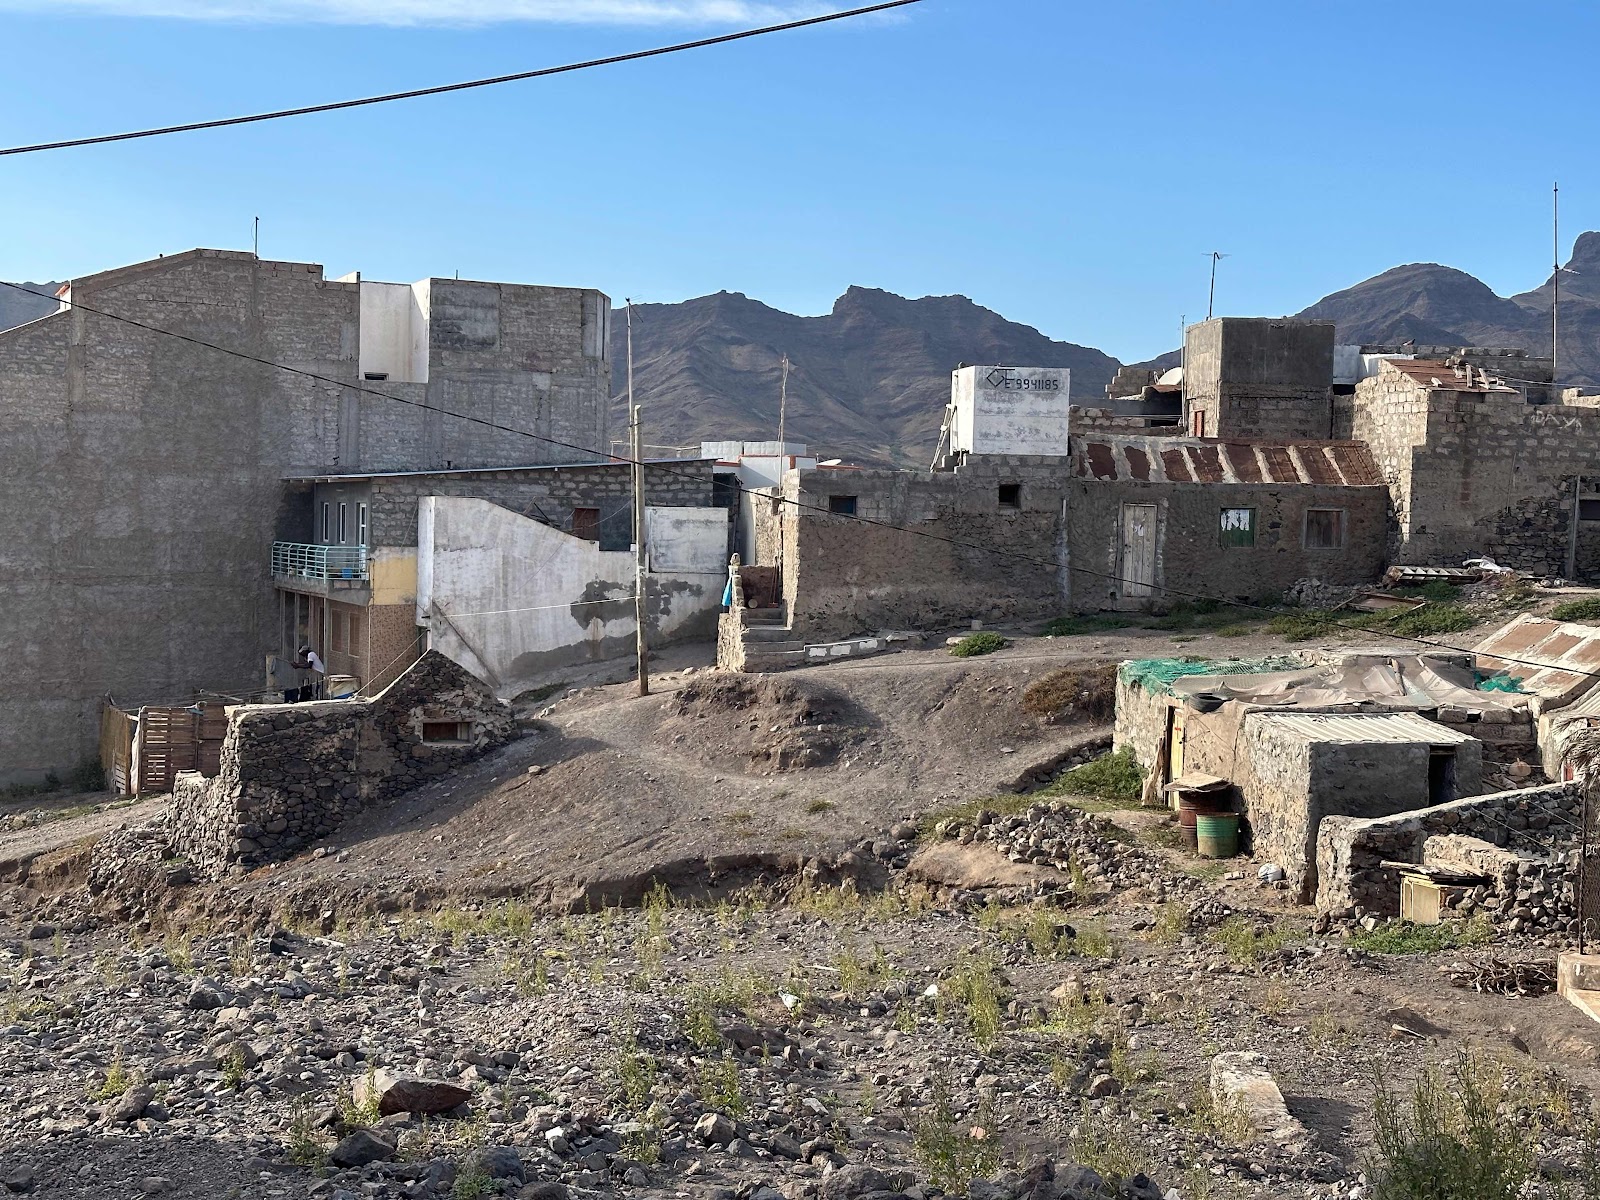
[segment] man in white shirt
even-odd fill
[[[309,673],[309,678],[303,677],[300,699],[304,700],[321,699],[326,673],[326,667],[316,652],[308,645],[302,646],[295,666]]]

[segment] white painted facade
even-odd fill
[[[478,498],[423,497],[418,515],[417,617],[429,630],[430,645],[489,683],[502,696],[512,696],[564,666],[632,655],[635,632],[635,560],[632,551],[601,551],[597,545]],[[646,508],[650,534],[661,539],[649,581],[652,643],[713,636],[726,580],[727,509]]]
[[[993,366],[965,366],[953,372],[952,391],[951,452],[959,453],[1006,455],[1068,455],[1070,369]]]
[[[360,337],[358,368],[364,380],[378,375],[391,382],[427,383],[429,363],[429,280],[413,284],[394,284],[362,280],[360,284]]]

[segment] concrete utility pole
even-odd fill
[[[1208,299],[1208,307],[1207,320],[1213,319],[1215,284],[1217,263],[1220,259],[1230,256],[1221,252],[1211,251],[1208,256],[1211,260],[1210,283],[1210,289]]]
[[[633,535],[636,557],[636,589],[635,601],[637,633],[636,638],[638,694],[645,697],[649,692],[646,620],[647,610],[647,585],[644,498],[644,474],[641,409],[634,404],[634,386],[631,299],[626,299],[627,327],[627,401],[630,418],[633,497]]]

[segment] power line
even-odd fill
[[[705,48],[901,8],[923,0],[885,0],[868,6],[629,53],[498,76],[366,97],[240,116],[192,122],[128,132],[78,138],[0,149],[0,157],[110,143],[268,121],[424,97],[552,76]]]
[[[591,456],[590,462],[603,460],[633,466],[673,469],[671,463],[646,463],[639,459],[606,454],[592,448],[505,425],[469,414],[457,413],[422,401],[396,396],[261,357],[84,305],[74,299],[64,300],[69,307],[247,361],[335,387],[432,412]],[[783,496],[773,496],[768,499],[800,509],[936,541],[944,544],[1059,570],[1058,562],[859,515],[839,513]],[[1393,631],[1380,631],[1328,618],[1318,622],[1330,630],[1337,629],[1421,645],[1429,648],[1473,655],[1538,670],[1553,669],[1589,678],[1600,679],[1600,672],[1534,661],[1430,640]],[[1268,606],[1152,583],[1152,590],[1184,599],[1211,602],[1242,611],[1254,611],[1273,616],[1282,614]],[[1120,582],[1120,576],[1076,566],[1070,569],[1088,577]],[[43,299],[57,299],[15,283],[0,280],[0,286]]]

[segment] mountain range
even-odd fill
[[[815,454],[869,463],[924,467],[930,460],[949,392],[949,372],[961,362],[1071,367],[1073,396],[1087,402],[1100,396],[1121,362],[1096,348],[1056,340],[959,295],[908,299],[880,290],[851,286],[822,317],[787,314],[740,293],[722,292],[677,303],[633,306],[635,398],[644,409],[645,439],[654,454],[708,440],[776,439],[781,421],[787,439],[807,442]],[[1549,356],[1551,283],[1505,298],[1465,271],[1430,262],[1398,266],[1316,302],[1295,316],[1335,321],[1343,343],[1507,346]],[[1558,370],[1562,384],[1600,385],[1600,231],[1580,234],[1562,276]],[[617,309],[613,323],[613,429],[626,428],[626,313]],[[53,311],[55,302],[0,288],[0,330]],[[786,404],[780,417],[783,355],[791,361]],[[49,297],[57,283],[24,285]],[[1153,361],[1166,366],[1177,360],[1176,352]]]

